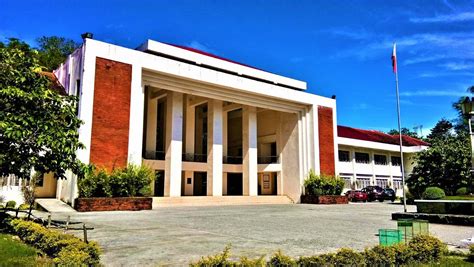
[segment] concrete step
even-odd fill
[[[36,204],[38,205],[45,210],[51,213],[62,212],[76,212],[72,207],[61,201],[57,199],[53,198],[40,198],[35,200]]]
[[[185,206],[207,206],[230,205],[252,205],[275,204],[291,204],[295,203],[287,196],[183,196],[181,197],[153,197],[153,208],[162,207]]]

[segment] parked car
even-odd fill
[[[395,190],[394,190],[390,188],[387,188],[383,189],[383,195],[385,200],[391,200],[389,201],[394,202],[396,198],[396,194]]]
[[[348,197],[349,201],[361,201],[366,202],[368,198],[368,195],[364,192],[360,190],[350,190],[345,193],[345,195]]]
[[[396,195],[394,190],[390,188],[385,188],[385,189],[379,186],[368,186],[362,189],[362,191],[366,193],[367,193],[369,202],[379,200],[377,201],[383,202],[384,200],[388,200],[395,201],[395,199]]]

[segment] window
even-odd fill
[[[370,158],[368,153],[364,153],[356,152],[355,155],[356,162],[359,163],[368,164],[370,162]]]
[[[344,178],[344,188],[348,188],[348,189],[352,188],[352,184],[351,180],[353,176],[353,174],[347,173],[340,173],[339,175],[343,180]]]
[[[339,161],[342,162],[349,162],[350,160],[349,151],[345,151],[339,150]]]
[[[391,159],[392,166],[400,166],[401,164],[401,158],[397,156],[392,156]]]
[[[370,186],[370,178],[365,178],[357,177],[356,179],[356,183],[357,189],[361,189],[366,187],[369,186]]]
[[[384,155],[379,155],[375,154],[374,157],[374,161],[376,165],[387,165],[387,157]]]
[[[376,180],[376,185],[381,187],[383,188],[387,188],[388,184],[388,179],[378,178]]]
[[[402,179],[400,178],[395,178],[394,176],[393,181],[393,189],[402,189]]]
[[[44,175],[40,175],[42,176],[37,177],[36,182],[36,186],[41,187],[43,187],[44,179]]]

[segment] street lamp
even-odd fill
[[[469,131],[471,143],[471,166],[469,184],[469,192],[472,192],[472,176],[474,172],[474,137],[472,124],[473,120],[474,110],[474,96],[470,99],[469,97],[465,97],[465,99],[461,102],[461,106],[462,112],[463,114],[468,116],[468,121]]]

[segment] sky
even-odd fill
[[[80,33],[92,32],[95,39],[131,48],[135,48],[148,39],[192,47],[268,71],[308,82],[308,92],[329,97],[336,94],[338,124],[360,128],[387,131],[397,127],[395,80],[391,65],[392,42],[397,42],[402,127],[412,128],[421,125],[425,136],[440,118],[453,119],[457,114],[452,108],[452,103],[466,94],[466,89],[474,84],[474,0],[457,1],[451,0],[384,0],[335,0],[283,1],[279,0],[229,1],[225,0],[115,1],[85,0],[79,1],[36,1],[0,0],[0,42],[10,37],[20,38],[35,47],[35,39],[42,36],[61,36],[81,42]]]

